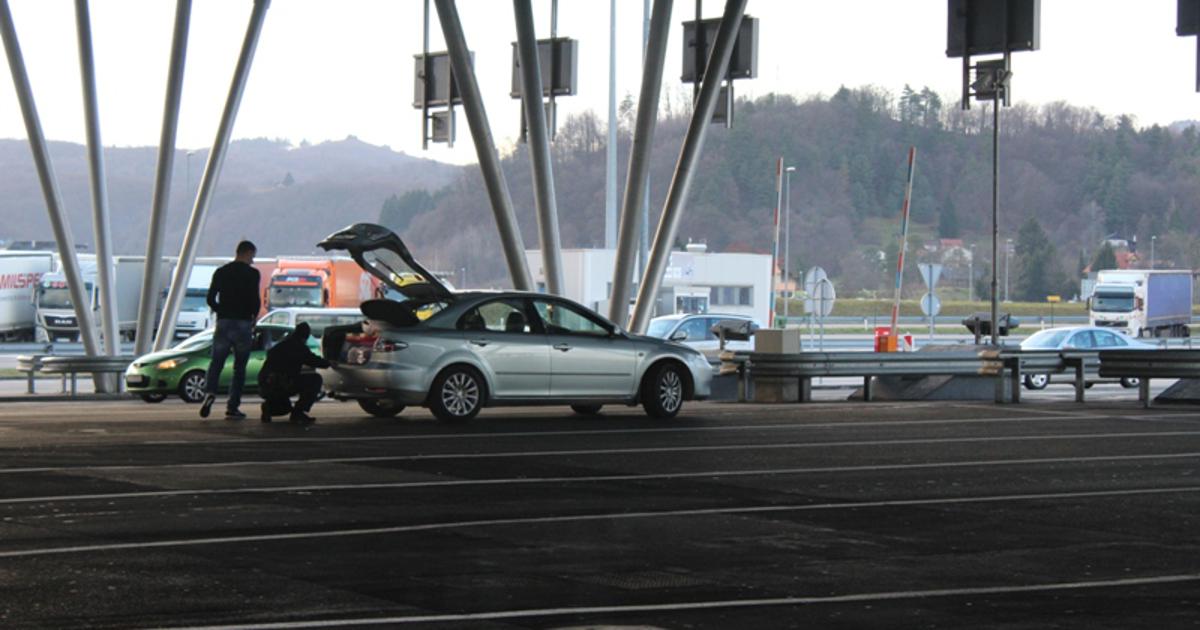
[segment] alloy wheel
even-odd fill
[[[473,376],[464,371],[458,371],[446,378],[441,389],[440,395],[443,406],[453,415],[459,417],[464,417],[472,414],[478,406],[480,401],[480,388]]]

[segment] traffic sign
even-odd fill
[[[918,267],[921,276],[926,285],[930,290],[934,289],[939,279],[943,268],[943,264],[931,263],[919,263]]]
[[[804,312],[820,318],[826,317],[831,313],[836,297],[834,286],[821,267],[814,267],[805,274],[805,289]]]
[[[936,295],[931,292],[927,292],[922,296],[920,305],[923,314],[930,317],[936,317],[940,312],[940,300]]]

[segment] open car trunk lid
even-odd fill
[[[448,287],[414,258],[401,238],[385,227],[368,223],[357,223],[333,233],[317,244],[326,251],[346,251],[360,267],[409,299],[438,299],[449,300],[453,298],[453,294]]]

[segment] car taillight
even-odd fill
[[[409,345],[402,341],[395,341],[382,338],[378,338],[375,343],[373,349],[376,352],[394,352],[406,349]]]

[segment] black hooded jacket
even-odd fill
[[[277,374],[289,380],[297,379],[304,365],[316,368],[329,368],[331,363],[312,352],[307,345],[307,341],[310,335],[310,326],[302,321],[296,328],[277,344],[268,350],[266,359],[260,371],[260,382],[265,382],[270,374]]]

